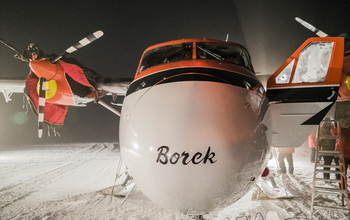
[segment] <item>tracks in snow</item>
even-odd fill
[[[30,195],[43,189],[45,186],[58,180],[72,171],[92,160],[102,155],[110,153],[113,150],[111,146],[106,146],[102,144],[96,144],[91,146],[87,146],[76,152],[75,151],[75,155],[69,155],[73,158],[61,161],[58,165],[43,172],[32,177],[15,184],[6,186],[0,189],[0,211],[5,208],[13,204],[26,198]]]

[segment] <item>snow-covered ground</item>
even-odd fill
[[[121,207],[123,197],[111,196],[110,192],[114,183],[120,155],[118,144],[108,143],[92,143],[90,144],[82,144],[39,146],[0,147],[0,219],[114,219],[118,220],[127,219],[135,220],[176,219],[179,215],[171,211],[160,208],[147,198],[137,189]],[[213,220],[261,220],[308,219],[309,215],[313,172],[313,164],[309,162],[310,150],[305,146],[296,149],[294,156],[295,175],[277,175],[276,182],[280,184],[285,183],[287,190],[296,196],[292,199],[268,199],[257,189],[253,189],[240,200],[216,213],[212,213],[209,217]],[[313,219],[347,219],[346,215],[333,211],[321,210]],[[321,203],[334,203],[338,198],[332,199],[323,195]],[[271,160],[268,164],[272,170],[276,169],[275,161]]]

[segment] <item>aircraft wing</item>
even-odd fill
[[[124,78],[116,79],[104,78],[98,81],[97,82],[97,86],[98,90],[102,91],[108,94],[105,95],[112,95],[114,94],[119,96],[123,96],[126,94],[128,87],[132,81],[132,79],[130,78]],[[24,92],[25,84],[25,79],[21,78],[13,79],[15,78],[4,78],[0,79],[0,90],[3,94],[5,98],[5,101],[8,102],[12,100],[11,98],[10,98],[13,93],[22,93]]]
[[[7,79],[2,78],[1,80],[0,78],[0,90],[3,94],[5,98],[6,103],[7,102],[11,101],[11,98],[10,98],[13,93],[23,93],[23,92],[25,85],[25,79],[15,79],[11,78]]]
[[[131,83],[134,80],[131,78],[121,78],[117,79],[105,78],[104,79],[97,81],[97,85],[98,89],[104,91],[108,92],[109,95],[113,94],[125,96],[128,88]]]
[[[344,38],[338,37],[319,37],[317,38],[311,38],[304,42],[270,78],[267,83],[267,96],[269,99],[269,106],[268,111],[264,119],[264,124],[268,127],[267,136],[270,146],[279,147],[300,147],[303,143],[325,116],[335,119],[336,104],[334,105],[338,98],[338,91],[341,83],[344,53]]]

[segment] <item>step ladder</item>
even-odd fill
[[[312,187],[312,193],[310,215],[310,219],[313,219],[313,215],[317,213],[320,210],[331,210],[339,212],[347,213],[348,220],[350,220],[350,208],[348,194],[347,179],[345,167],[343,154],[343,150],[337,151],[331,151],[323,150],[319,143],[323,140],[330,140],[341,141],[341,131],[340,126],[338,121],[330,120],[323,120],[317,128],[315,142],[315,160],[314,173]],[[329,165],[324,164],[324,160],[320,159],[325,156],[329,156],[339,158],[338,164],[334,164]],[[321,202],[319,196],[322,195],[327,195],[336,202],[329,205],[320,204]],[[329,134],[323,134],[320,130],[322,126],[326,126],[334,131],[336,131],[338,135],[334,136],[329,132]],[[325,179],[323,175],[325,173],[329,173],[329,179]],[[336,175],[340,176],[340,180],[336,178]],[[339,195],[341,199],[341,205],[339,199]],[[344,204],[344,200],[346,200],[346,205]]]

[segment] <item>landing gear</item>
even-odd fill
[[[123,161],[121,157],[118,166],[114,185],[112,189],[111,196],[115,195],[116,196],[120,197],[124,197],[123,202],[122,200],[121,206],[125,203],[126,199],[132,194],[134,190],[136,185],[134,181],[133,180],[132,176],[130,176],[127,170],[127,167],[122,173],[122,167]],[[124,177],[123,183],[119,185],[116,185],[117,180],[122,177]]]
[[[204,217],[203,215],[187,214],[181,214],[181,218],[178,220],[209,220],[209,219]]]
[[[204,219],[203,215],[189,215],[190,218],[194,220],[207,220],[205,219]]]

